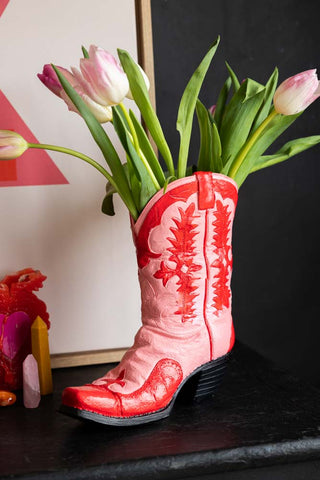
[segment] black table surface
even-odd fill
[[[176,478],[188,480],[192,478],[225,480],[278,479],[320,479],[320,390],[299,380],[291,375],[283,372],[249,349],[238,344],[235,348],[224,383],[214,398],[195,405],[179,403],[170,417],[161,421],[137,427],[110,427],[93,423],[83,423],[58,412],[62,389],[67,386],[84,384],[104,374],[112,365],[82,367],[54,370],[54,394],[42,398],[40,406],[36,409],[25,409],[20,398],[14,406],[0,409],[0,479],[83,479],[87,480],[116,479],[149,479]]]

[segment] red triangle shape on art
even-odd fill
[[[9,186],[44,185],[48,185],[69,184],[67,180],[49,156],[46,151],[42,150],[29,149],[20,157],[15,160],[4,161],[0,162],[0,187]],[[38,141],[27,126],[1,90],[0,91],[0,129],[7,130],[12,130],[22,135],[29,143],[38,143]]]
[[[2,14],[6,7],[9,2],[9,0],[0,0],[0,18]]]

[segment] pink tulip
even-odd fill
[[[45,86],[55,94],[60,97],[63,90],[62,86],[51,64],[46,64],[43,68],[43,73],[37,75],[38,77]],[[74,87],[75,85],[74,76],[66,69],[62,67],[58,66],[58,70],[63,74],[70,84]]]
[[[81,82],[81,86],[85,89],[87,94],[96,102],[104,106],[112,106],[120,103],[128,93],[129,89],[129,83],[126,75],[118,62],[112,55],[101,48],[91,45],[89,49],[89,58],[82,58],[80,61],[80,67],[83,79],[77,75],[77,79]],[[75,75],[75,70],[72,71]]]
[[[80,96],[91,112],[100,123],[104,123],[110,121],[112,118],[112,109],[109,107],[104,107],[94,101],[89,97],[84,89],[80,84],[78,79],[73,74],[63,67],[57,67],[58,69],[64,76]],[[69,110],[79,114],[78,110],[65,92],[52,66],[48,64],[44,66],[42,74],[38,74],[38,77],[47,88],[64,100],[67,105]]]
[[[295,75],[289,78],[279,85],[275,93],[273,101],[276,112],[286,115],[292,115],[301,112],[320,96],[320,83],[316,73],[316,69],[308,70]]]
[[[0,160],[7,160],[14,159],[18,157],[24,153],[28,148],[28,144],[23,137],[15,132],[7,130],[0,130]]]

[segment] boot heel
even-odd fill
[[[220,385],[223,379],[227,366],[230,355],[228,354],[203,366],[197,376],[197,381],[194,385],[193,401],[198,402],[209,396],[213,395]]]

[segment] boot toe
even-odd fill
[[[121,410],[120,403],[117,397],[117,395],[105,388],[93,385],[84,385],[86,386],[74,387],[69,387],[64,390],[62,396],[62,404],[79,410],[84,410],[99,414],[106,416],[121,416]]]

